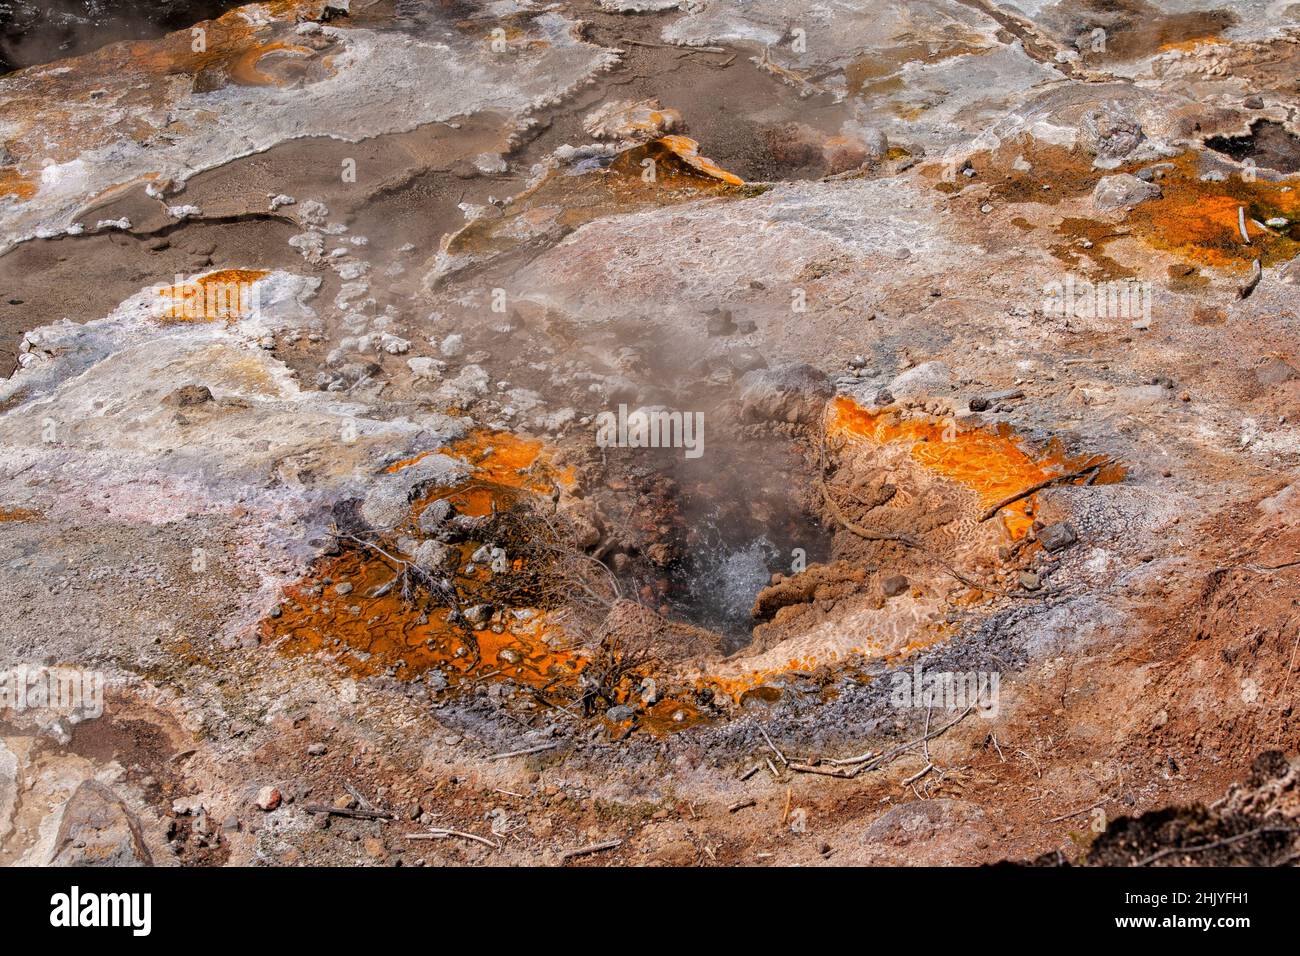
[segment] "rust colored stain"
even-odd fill
[[[12,508],[0,507],[0,523],[7,522],[17,522],[33,520],[40,518],[41,514],[33,510],[24,508]]]
[[[281,42],[275,42],[255,46],[242,53],[229,65],[230,81],[243,86],[288,86],[292,81],[292,76],[279,77],[268,74],[259,69],[259,65],[263,59],[273,54],[278,54],[307,59],[314,57],[316,51],[303,46]],[[291,74],[297,71],[287,71]]]
[[[506,605],[494,594],[494,575],[482,567],[469,574],[459,569],[454,575],[462,607],[488,603],[499,609],[490,627],[472,630],[448,621],[450,610],[434,599],[409,601],[402,594],[399,565],[384,554],[397,555],[396,537],[414,532],[421,512],[436,499],[452,501],[459,514],[479,517],[510,509],[520,494],[550,492],[555,483],[573,483],[571,470],[554,468],[544,442],[480,428],[439,452],[466,459],[475,469],[471,481],[453,488],[434,488],[413,504],[408,527],[376,540],[376,549],[356,546],[317,561],[305,579],[286,589],[280,616],[265,619],[259,627],[262,643],[274,643],[289,654],[325,654],[359,677],[387,673],[409,681],[436,667],[450,678],[509,679],[535,687],[568,685],[587,663],[543,607]],[[457,568],[464,569],[479,544],[469,540],[458,545]],[[436,452],[430,451],[391,464],[385,471],[394,474]],[[516,557],[508,574],[526,572],[523,560]],[[338,595],[335,586],[345,582],[353,587],[348,594]]]
[[[209,273],[189,282],[181,283],[158,290],[160,319],[166,322],[209,322],[221,319],[236,321],[249,315],[254,306],[252,285],[269,274],[267,270],[227,269]]]
[[[1174,167],[1160,183],[1164,196],[1136,206],[1127,218],[1135,233],[1155,248],[1170,251],[1189,261],[1217,267],[1246,267],[1259,258],[1264,266],[1300,255],[1300,234],[1293,228],[1285,232],[1263,230],[1251,223],[1252,219],[1264,222],[1275,217],[1300,220],[1300,176],[1277,182],[1247,181],[1235,174],[1221,182],[1201,181],[1197,154],[1189,152],[1171,162]],[[1239,227],[1239,211],[1244,207],[1250,244],[1243,242]]]
[[[385,473],[396,473],[435,453],[463,458],[473,466],[473,475],[461,486],[432,489],[413,504],[408,525],[376,540],[374,549],[341,540],[342,552],[316,560],[303,580],[285,588],[278,615],[265,618],[258,627],[259,641],[287,654],[325,657],[356,677],[387,675],[410,681],[438,669],[454,687],[468,688],[480,682],[509,680],[530,687],[573,712],[580,697],[578,678],[593,660],[566,633],[548,599],[526,587],[512,589],[509,599],[502,597],[511,576],[533,573],[525,558],[514,556],[509,572],[494,573],[480,567],[468,573],[464,570],[481,541],[471,540],[449,546],[459,551],[453,575],[461,608],[487,603],[497,609],[489,626],[475,629],[449,621],[451,609],[419,587],[410,601],[402,593],[397,538],[415,534],[420,513],[435,500],[450,500],[460,515],[483,516],[510,510],[523,494],[549,494],[557,484],[573,484],[572,469],[557,467],[545,442],[481,428],[445,448],[422,453],[390,464]],[[641,707],[637,689],[651,670],[646,666],[629,669],[619,680],[610,703],[628,704],[638,710],[636,725],[616,728],[621,734],[635,729],[661,734],[684,729],[708,719],[689,698],[670,695],[650,707]],[[338,593],[339,584],[351,585],[345,594]],[[520,600],[521,592],[537,599]]]
[[[715,196],[738,197],[744,192],[733,187],[742,183],[728,172],[721,177],[706,173],[671,150],[661,139],[626,150],[615,158],[607,168],[576,176],[557,169],[513,198],[503,215],[477,218],[442,240],[444,251],[453,255],[504,254],[521,246],[521,236],[561,236],[595,219],[670,206]],[[656,161],[654,182],[645,182],[643,162],[649,159]]]
[[[192,128],[182,120],[173,118],[167,108],[172,95],[168,78],[187,77],[196,92],[209,92],[230,85],[285,85],[330,74],[325,41],[320,52],[293,42],[294,23],[301,19],[318,19],[325,5],[319,0],[275,0],[257,5],[267,18],[255,24],[243,15],[248,8],[232,10],[215,19],[150,40],[111,43],[89,53],[52,64],[35,65],[7,75],[6,144],[18,159],[17,168],[0,170],[0,193],[26,202],[39,192],[40,165],[47,161],[62,163],[127,136],[145,145],[166,129],[171,135]],[[115,109],[107,111],[97,102],[106,92]],[[273,70],[261,61],[269,54],[278,54]],[[274,42],[282,36],[291,42]]]
[[[827,429],[832,436],[852,441],[869,441],[879,444],[909,443],[911,458],[927,470],[976,492],[981,508],[987,508],[1044,480],[1069,472],[1083,465],[1054,450],[1036,458],[1026,451],[1020,441],[1004,426],[995,431],[972,429],[963,431],[933,419],[904,418],[895,412],[872,413],[843,395],[834,402],[834,416]],[[999,514],[1013,539],[1021,539],[1032,525],[1036,494],[1002,509]],[[1117,481],[1123,474],[1116,466],[1104,470],[1097,483]]]
[[[399,574],[396,568],[377,554],[359,548],[318,562],[308,579],[286,589],[280,617],[263,620],[260,635],[263,643],[276,643],[286,654],[324,654],[358,677],[390,673],[402,680],[411,680],[437,667],[449,678],[510,679],[536,687],[572,681],[586,663],[577,654],[551,646],[563,641],[562,631],[542,612],[532,608],[508,610],[496,625],[468,632],[448,622],[448,608],[420,609],[403,599],[398,585],[384,589]],[[339,596],[334,589],[342,581],[352,585],[352,593]]]
[[[707,718],[699,709],[689,702],[669,698],[660,701],[644,710],[639,716],[640,726],[652,734],[661,735],[676,732],[698,724],[707,723]]]
[[[269,52],[286,48],[285,44],[263,42],[268,33],[283,24],[291,24],[300,19],[318,19],[324,4],[315,0],[291,0],[259,3],[268,16],[265,21],[253,23],[240,14],[239,10],[230,11],[217,18],[197,24],[195,28],[203,30],[201,42],[191,30],[177,31],[160,38],[115,45],[87,54],[87,58],[109,59],[154,75],[186,74],[197,77],[222,73],[238,84],[263,85],[256,70],[256,61]],[[315,52],[304,47],[293,47],[311,56]]]
[[[7,196],[13,196],[20,200],[26,200],[32,198],[37,192],[39,188],[38,183],[34,177],[25,175],[15,167],[6,167],[0,170],[0,197]]]
[[[542,441],[524,438],[507,432],[476,429],[466,437],[452,443],[447,450],[451,455],[463,458],[474,467],[476,479],[505,487],[549,494],[554,483],[571,488],[575,480],[573,467],[558,468],[554,463],[551,451]]]
[[[739,186],[744,185],[744,181],[739,177],[723,169],[713,161],[699,154],[700,144],[691,138],[679,135],[669,135],[660,138],[657,143],[663,146],[693,169],[732,185]]]

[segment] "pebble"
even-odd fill
[[[1061,522],[1044,527],[1037,533],[1037,539],[1048,552],[1056,552],[1064,549],[1077,542],[1078,538],[1075,530],[1069,523]]]
[[[891,575],[882,581],[882,591],[888,597],[893,597],[905,593],[908,589],[910,585],[908,578],[902,575]]]

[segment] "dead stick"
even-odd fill
[[[370,820],[389,820],[394,818],[393,814],[387,812],[336,807],[316,804],[303,806],[304,811],[313,814],[323,814]]]
[[[425,833],[414,833],[405,835],[405,839],[412,840],[439,840],[454,837],[475,841],[495,849],[500,849],[500,845],[483,837],[471,833],[443,828],[437,828]]]
[[[816,765],[793,763],[789,765],[792,770],[803,773],[809,773],[826,776],[849,779],[856,775],[853,770],[845,768],[829,768]]]
[[[554,749],[560,745],[557,743],[549,743],[528,748],[492,755],[485,759],[492,761],[500,760],[518,756],[528,755]]]
[[[1048,824],[1057,823],[1080,815],[1101,806],[1107,802],[1109,798],[1104,798],[1094,803],[1077,810],[1057,816],[1044,822]]]
[[[988,509],[980,516],[979,521],[984,522],[995,516],[1002,509],[1055,484],[1077,480],[1110,464],[1111,460],[1103,456],[1075,472],[1046,479],[1006,498]]]
[[[1188,847],[1166,848],[1138,862],[1133,866],[1144,867],[1155,861],[1171,855],[1182,853],[1191,854],[1234,844],[1253,837],[1268,833],[1294,833],[1292,829],[1279,827],[1258,827],[1245,833],[1204,844]]]
[[[855,758],[846,758],[835,762],[841,765],[857,764],[852,769],[841,772],[831,771],[803,764],[792,764],[790,769],[833,776],[855,777],[864,770],[880,767],[918,744],[926,742],[939,736],[964,719],[975,708],[973,703],[960,715],[952,721],[936,730],[916,739],[873,757],[870,751]]]
[[[366,811],[375,811],[375,806],[350,782],[345,781],[344,786],[351,796],[358,801],[360,808]]]
[[[622,839],[613,839],[611,840],[594,844],[567,851],[561,854],[561,859],[565,861],[576,858],[614,849],[622,845]]]
[[[788,765],[789,762],[780,749],[776,747],[763,727],[760,725],[758,729],[769,747],[771,748],[783,765]]]
[[[903,782],[903,786],[908,786],[920,779],[934,769],[933,763],[927,763],[927,765],[919,772]]]

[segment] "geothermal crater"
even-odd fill
[[[0,555],[0,687],[0,863],[613,865],[1295,863],[1300,352],[1299,5],[1073,2],[473,2],[280,0],[262,3],[0,4]],[[81,695],[33,704],[26,691],[54,675]]]

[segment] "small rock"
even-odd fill
[[[98,781],[91,779],[81,783],[64,805],[57,834],[53,839],[54,853],[47,863],[58,866],[150,866],[153,862],[145,841],[140,823],[117,794]]]
[[[1268,360],[1255,370],[1255,376],[1260,385],[1271,386],[1294,380],[1300,376],[1296,369],[1284,360],[1276,357]]]
[[[981,396],[977,396],[970,399],[969,403],[969,407],[972,412],[982,412],[987,410],[990,406],[990,402],[988,398]]]
[[[621,723],[630,720],[634,717],[635,713],[633,709],[626,705],[616,705],[609,708],[606,712],[606,718],[615,723]]]
[[[487,625],[493,613],[493,607],[488,604],[480,604],[468,608],[463,612],[465,620],[473,627],[481,629]]]
[[[905,576],[900,574],[887,577],[881,583],[883,594],[888,597],[893,597],[904,593],[909,589],[910,585],[909,579]]]
[[[187,407],[200,405],[214,400],[212,393],[207,386],[191,384],[182,387],[170,393],[162,400],[164,404],[174,407]]]
[[[451,516],[453,511],[452,503],[445,499],[439,499],[428,505],[421,513],[419,519],[419,526],[421,531],[426,534],[436,533]]]
[[[1046,526],[1038,532],[1037,537],[1045,550],[1053,553],[1064,549],[1076,543],[1078,539],[1076,532],[1070,524],[1063,522]]]
[[[428,540],[420,543],[416,548],[412,556],[412,562],[423,571],[432,572],[443,569],[447,566],[450,555],[449,550],[438,541]]]
[[[1104,177],[1097,184],[1093,193],[1093,206],[1100,211],[1109,211],[1136,205],[1142,202],[1163,196],[1161,188],[1154,183],[1145,181],[1129,174],[1118,174]]]
[[[746,373],[739,381],[743,416],[748,421],[769,421],[815,423],[820,420],[825,405],[834,392],[824,373],[807,364],[787,364],[770,368],[758,369]]]
[[[317,742],[309,745],[307,749],[307,753],[312,756],[322,756],[326,754],[327,750],[327,745],[321,742]]]
[[[1018,574],[1018,580],[1020,585],[1024,590],[1033,591],[1040,589],[1041,585],[1041,581],[1039,575],[1029,571],[1021,570]]]
[[[948,393],[955,382],[955,377],[950,367],[940,361],[926,361],[899,374],[890,382],[888,390],[893,396],[903,400],[914,400]]]
[[[282,801],[282,795],[278,788],[268,786],[260,789],[257,794],[255,801],[256,806],[260,809],[267,812],[273,811],[279,807]]]

